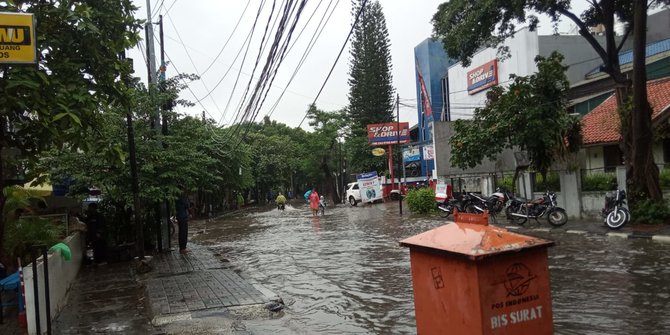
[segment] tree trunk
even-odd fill
[[[654,160],[653,151],[653,138],[651,122],[651,109],[647,99],[646,52],[646,20],[647,0],[636,0],[634,4],[634,16],[633,65],[633,109],[630,113],[630,119],[629,134],[631,138],[631,155],[627,156],[629,163],[627,173],[629,192],[632,201],[641,198],[648,198],[661,201],[662,197],[658,178],[659,172]]]
[[[324,175],[325,184],[324,197],[327,193],[333,203],[339,203],[340,201],[339,197],[336,190],[337,178],[334,178],[330,169],[328,165],[328,160],[331,156],[330,154],[334,148],[336,141],[333,139],[330,144],[330,146],[327,151],[326,150],[327,155],[322,155],[321,160],[321,169]]]

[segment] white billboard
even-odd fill
[[[359,187],[361,199],[361,202],[372,202],[376,200],[381,200],[383,195],[377,172],[373,171],[357,175],[357,180]]]

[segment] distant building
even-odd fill
[[[612,95],[614,85],[611,79],[600,70],[603,61],[589,43],[580,35],[561,35],[539,36],[537,32],[522,28],[511,38],[502,43],[509,52],[508,57],[499,57],[498,48],[482,48],[471,59],[471,64],[467,67],[449,58],[438,41],[426,40],[415,47],[416,75],[419,146],[426,148],[433,142],[434,160],[427,160],[422,156],[422,174],[447,182],[463,176],[481,176],[513,171],[517,162],[513,150],[507,150],[495,161],[485,162],[480,166],[466,171],[451,167],[448,141],[453,131],[449,121],[472,118],[475,109],[486,105],[486,91],[496,85],[504,85],[510,82],[509,75],[525,76],[535,73],[537,69],[534,59],[539,55],[546,57],[556,50],[565,56],[563,63],[569,67],[566,73],[571,88],[568,94],[572,112],[584,115],[598,106]],[[647,69],[649,81],[670,76],[670,10],[664,10],[648,17],[647,42]],[[632,39],[630,35],[625,42],[619,57],[622,69],[627,75],[632,69]],[[590,142],[592,156],[602,155],[604,149],[611,151],[610,156],[615,156],[613,142]],[[658,158],[667,156],[670,163],[670,140],[667,149],[658,142],[657,162],[662,161]],[[668,109],[660,103],[654,109],[657,120],[664,119]],[[425,113],[426,106],[422,102],[422,95],[427,95],[433,113]],[[594,36],[601,45],[605,45],[605,37],[594,31]],[[589,166],[604,165],[609,163],[589,160]],[[596,131],[597,126],[590,120],[588,131]],[[481,185],[484,192],[490,191],[490,185]],[[618,25],[618,31],[626,31],[625,25]],[[425,83],[425,90],[421,85],[419,72]],[[602,144],[611,148],[595,148]],[[623,37],[616,36],[618,43]]]
[[[471,57],[471,64],[467,67],[458,62],[448,68],[447,94],[449,103],[445,120],[471,119],[476,108],[484,107],[487,99],[486,92],[495,85],[507,85],[511,80],[509,75],[527,76],[537,72],[535,58],[539,55],[547,57],[555,50],[564,55],[564,64],[569,66],[566,75],[571,84],[582,81],[586,74],[601,63],[599,56],[583,37],[574,35],[540,36],[535,32],[522,27],[514,36],[503,43],[509,53],[509,57],[501,58],[497,48],[484,48]],[[451,155],[448,141],[452,133],[450,122],[434,122],[434,132],[435,160],[437,177],[444,180],[454,177],[488,174],[513,171],[516,166],[512,151],[507,152],[494,162],[486,162],[475,169],[465,170],[452,167],[449,160]],[[599,42],[604,43],[604,36],[595,36]]]
[[[433,122],[445,119],[448,103],[447,70],[449,66],[453,65],[456,61],[448,57],[440,41],[429,38],[420,43],[414,48],[417,110],[418,121],[417,126],[418,141],[412,143],[408,150],[411,150],[411,154],[405,156],[411,160],[405,160],[405,167],[420,177],[427,178],[433,176],[434,165],[433,128]],[[417,166],[421,169],[416,173]]]

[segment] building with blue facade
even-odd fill
[[[420,166],[420,176],[427,178],[434,176],[433,171],[435,167],[434,160],[433,133],[433,122],[448,120],[448,85],[447,75],[449,67],[457,62],[448,57],[442,45],[441,41],[428,38],[414,47],[416,90],[417,99],[418,135],[417,142],[411,143],[414,152],[418,151],[419,155],[408,155],[412,161],[405,160],[405,165],[415,167],[418,163]],[[423,96],[421,78],[425,84],[425,90],[430,108],[428,112]]]

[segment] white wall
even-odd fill
[[[66,238],[63,242],[71,248],[72,259],[67,262],[59,252],[53,253],[48,255],[48,268],[50,305],[51,305],[50,311],[52,320],[65,305],[67,292],[74,281],[80,269],[82,263],[83,245],[83,236],[78,232]],[[24,276],[26,311],[26,315],[28,323],[28,334],[36,334],[36,326],[35,319],[33,274],[32,263],[25,266],[23,270]],[[42,333],[46,333],[46,309],[45,298],[43,257],[38,258],[37,267],[38,289],[40,313],[40,329]]]
[[[592,147],[588,147],[584,148],[585,155],[584,156],[585,158],[583,168],[587,170],[602,169],[604,168],[603,147],[601,146],[596,146]]]
[[[460,61],[448,69],[449,91],[449,109],[451,114],[452,120],[471,118],[475,107],[483,107],[485,103],[487,89],[470,95],[467,90],[467,72],[498,57],[497,52],[498,48],[488,48],[480,51],[472,57],[471,65],[468,67],[463,67]],[[539,54],[538,38],[537,31],[532,32],[525,28],[517,32],[513,38],[506,40],[503,45],[509,47],[511,57],[502,61],[498,61],[498,79],[499,85],[505,85],[508,83],[510,74],[515,74],[521,76],[525,76],[538,71],[533,59]]]
[[[583,149],[585,159],[581,167],[587,170],[602,169],[604,166],[603,150],[603,146],[594,146],[592,147],[587,147]],[[654,143],[653,148],[654,161],[658,165],[664,165],[663,148],[662,143]]]
[[[655,164],[662,165],[664,164],[664,160],[663,147],[662,143],[654,143],[653,148],[653,152]]]

